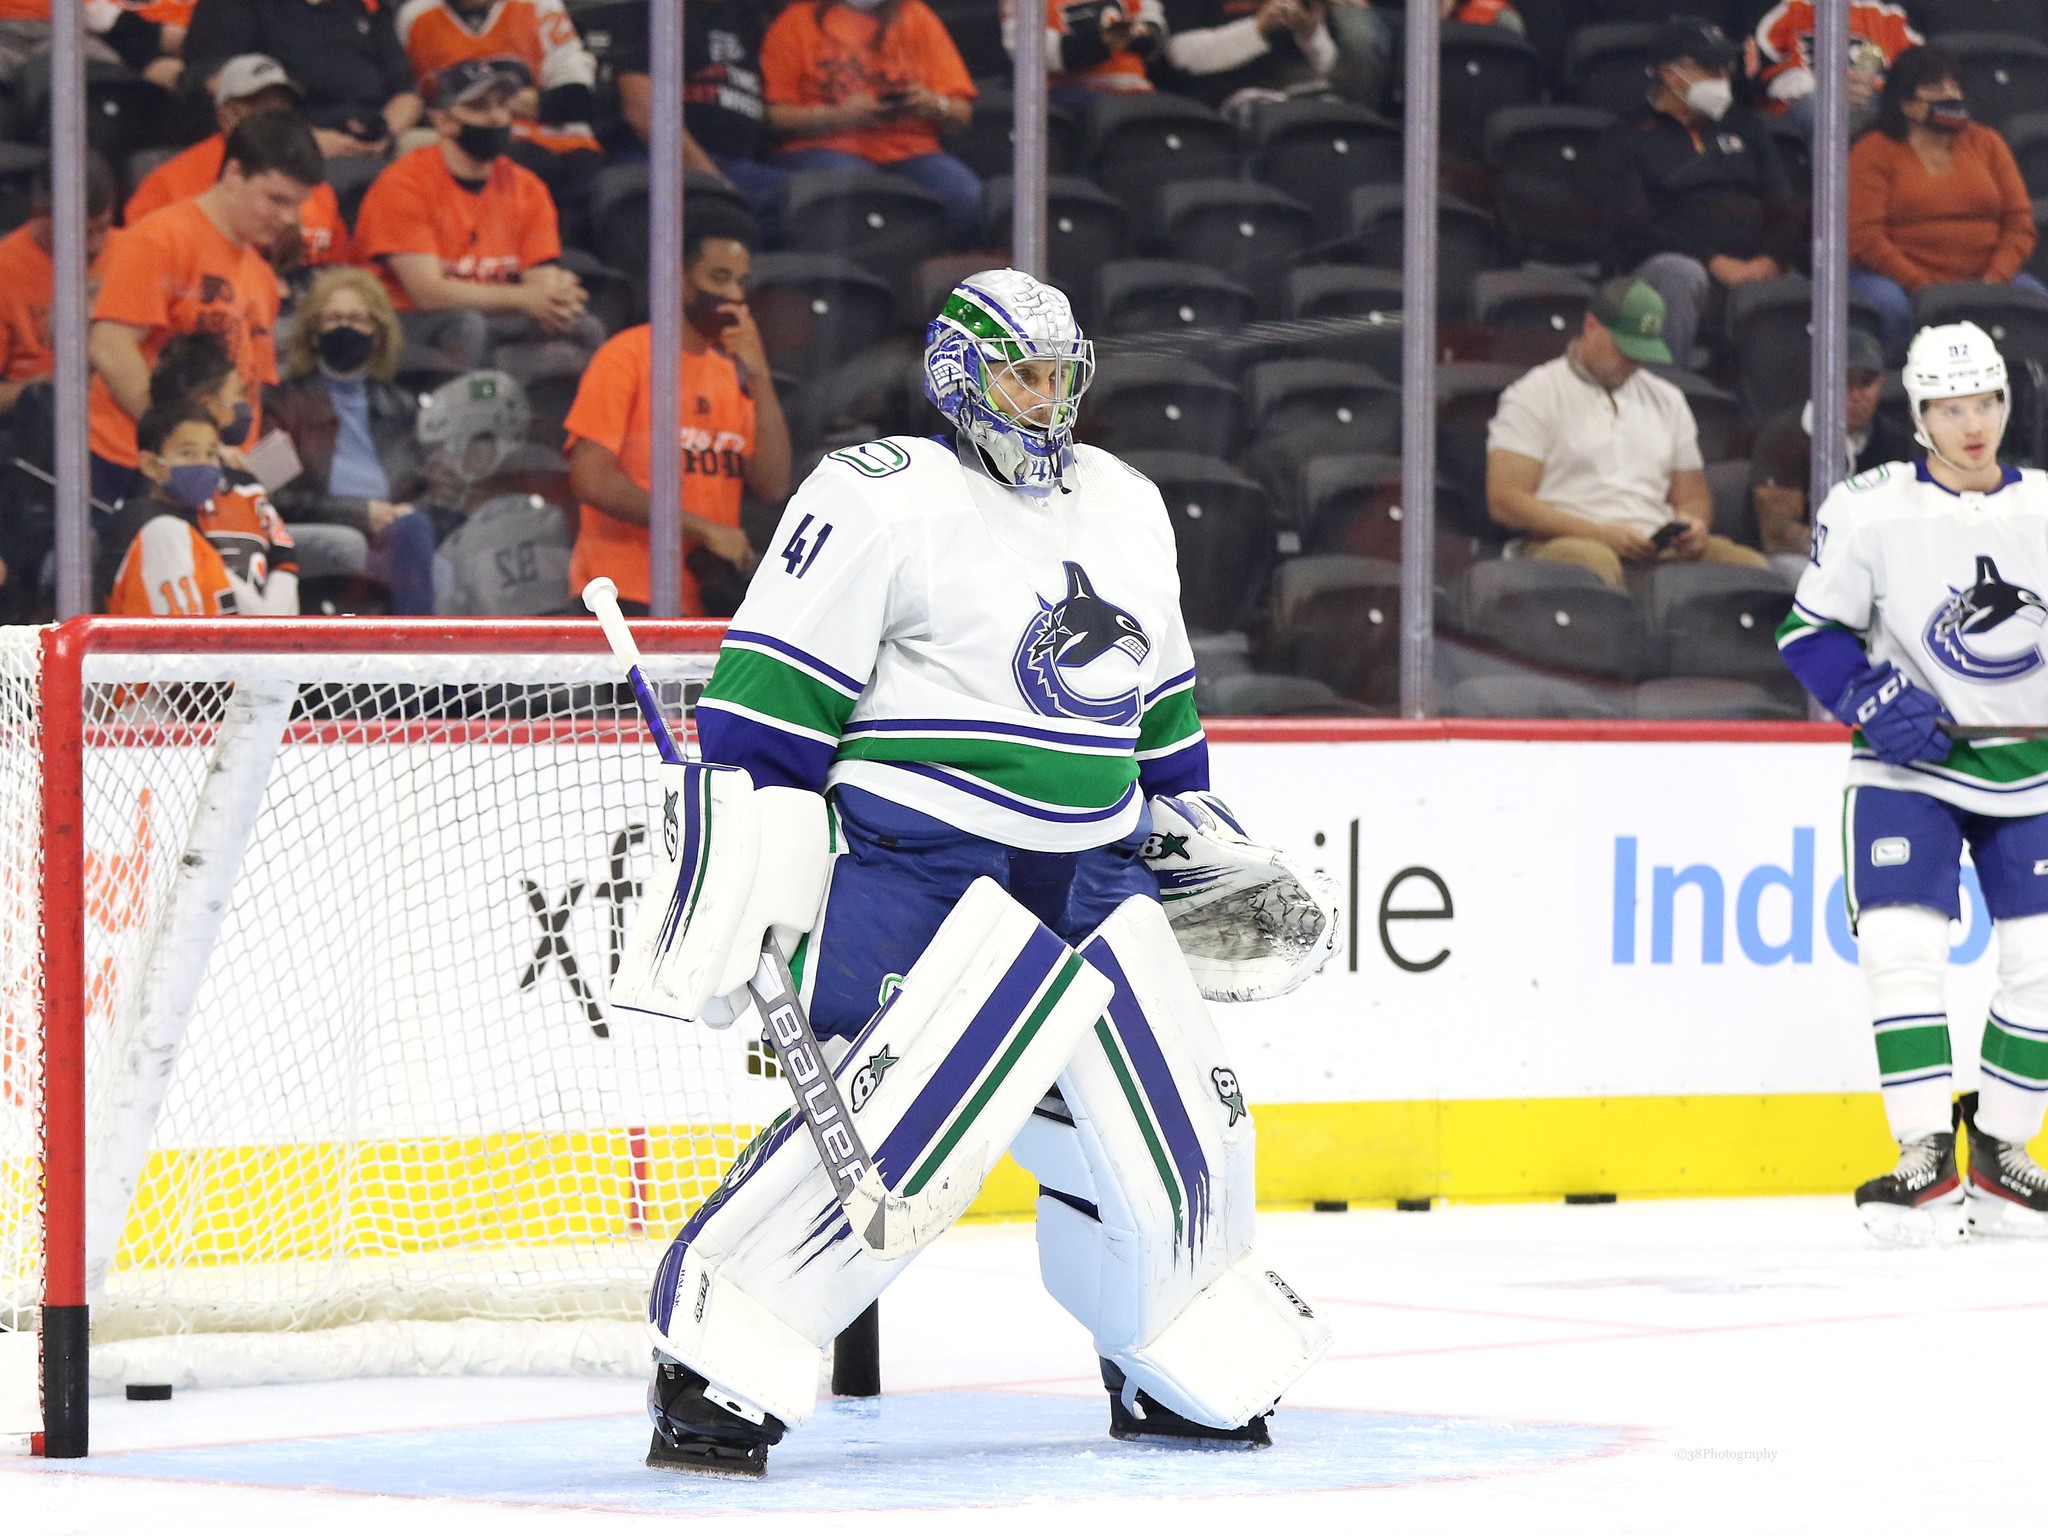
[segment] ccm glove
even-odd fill
[[[1920,760],[1938,761],[1946,757],[1952,744],[1942,728],[1940,701],[1932,693],[1911,682],[1893,664],[1885,663],[1871,666],[1854,677],[1832,710],[1838,719],[1861,731],[1877,757],[1890,764],[1901,765]]]

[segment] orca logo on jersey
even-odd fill
[[[2012,682],[2029,675],[2044,664],[2038,635],[2048,615],[2048,606],[2036,592],[2004,580],[1990,556],[1978,555],[1974,584],[1963,590],[1951,589],[1952,595],[1933,615],[1922,637],[1929,654],[1944,671],[1973,682]],[[1974,648],[1980,638],[2007,653],[1987,655]],[[2024,642],[2023,650],[2009,649],[2017,642]]]
[[[1143,710],[1134,668],[1148,657],[1152,642],[1132,614],[1099,596],[1085,570],[1076,562],[1066,561],[1066,592],[1056,603],[1039,598],[1040,611],[1026,628],[1013,656],[1013,675],[1028,705],[1040,715],[1087,720],[1114,725],[1136,724]],[[1128,684],[1108,693],[1103,684]]]

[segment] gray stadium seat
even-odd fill
[[[1152,232],[1157,189],[1174,180],[1232,176],[1240,169],[1237,133],[1226,120],[1201,102],[1162,91],[1105,96],[1094,104],[1087,132],[1089,158],[1097,181],[1126,207],[1140,232]]]
[[[1454,718],[1529,719],[1621,719],[1629,716],[1625,698],[1617,696],[1619,691],[1537,673],[1503,673],[1468,679],[1453,686],[1445,697],[1444,712]]]
[[[1349,699],[1390,710],[1398,701],[1400,569],[1392,562],[1347,555],[1304,556],[1283,562],[1275,576],[1271,628],[1263,661],[1268,668],[1322,681]]]
[[[1181,358],[1125,354],[1104,360],[1082,405],[1080,436],[1121,455],[1146,449],[1210,454],[1226,458],[1234,455],[1244,433],[1245,407],[1236,385],[1194,362]]]
[[[1487,163],[1496,172],[1495,207],[1503,242],[1516,257],[1568,262],[1597,260],[1606,243],[1606,206],[1589,172],[1597,143],[1615,118],[1599,108],[1563,104],[1506,107],[1492,112],[1486,120],[1484,146]]]
[[[1440,139],[1446,151],[1470,161],[1479,161],[1483,151],[1485,124],[1489,113],[1497,108],[1533,104],[1542,99],[1543,69],[1539,54],[1526,39],[1508,27],[1446,23],[1440,30]]]
[[[753,257],[749,306],[761,331],[767,354],[776,371],[812,377],[877,343],[897,328],[897,300],[889,286],[843,256],[800,252],[768,252]]]
[[[1339,694],[1327,684],[1308,677],[1251,673],[1222,679],[1208,692],[1207,701],[1198,706],[1205,718],[1244,717],[1363,717],[1375,712]]]
[[[1297,458],[1313,453],[1399,453],[1402,410],[1400,391],[1371,369],[1358,364],[1316,360],[1280,360],[1255,364],[1245,376],[1253,433],[1262,445],[1286,442]]]
[[[1157,227],[1167,246],[1181,259],[1214,268],[1253,290],[1261,314],[1276,318],[1282,310],[1282,281],[1285,271],[1309,249],[1315,238],[1315,217],[1306,205],[1275,189],[1241,179],[1213,178],[1172,182],[1159,189]]]
[[[1955,283],[1929,285],[1913,295],[1915,325],[1922,326],[1970,320],[1985,328],[2008,359],[2032,359],[2048,362],[2048,296],[2011,284]]]
[[[908,180],[879,171],[805,171],[792,176],[785,195],[784,240],[790,249],[843,256],[889,284],[902,301],[908,302],[917,265],[929,254],[946,249],[950,243],[944,202],[933,193]]]
[[[1649,680],[1637,686],[1633,703],[1636,718],[1647,720],[1719,720],[1798,721],[1808,718],[1805,710],[1790,692],[1774,692],[1753,682],[1714,678],[1681,677]]]
[[[1404,171],[1401,127],[1351,103],[1319,98],[1296,98],[1259,105],[1253,112],[1251,137],[1255,146],[1252,168],[1259,180],[1297,199],[1313,211],[1320,236],[1331,239],[1347,229],[1349,192],[1359,185],[1400,184]]]
[[[1482,562],[1465,573],[1464,623],[1468,631],[1523,660],[1593,675],[1633,681],[1659,672],[1658,656],[1642,612],[1626,593],[1615,591],[1581,568],[1520,559]]]
[[[2011,31],[1944,32],[1940,44],[1957,58],[1963,87],[1973,119],[2000,128],[2013,116],[2048,110],[2048,47],[2038,32],[2025,36]]]
[[[1183,615],[1191,632],[1224,633],[1241,629],[1263,588],[1274,558],[1276,528],[1265,489],[1224,461],[1202,453],[1136,452],[1128,456],[1129,465],[1157,485],[1174,530]]]
[[[1752,464],[1747,458],[1707,463],[1705,473],[1713,503],[1713,531],[1752,548],[1760,547],[1760,533],[1750,488]]]
[[[1627,22],[1584,25],[1573,33],[1565,53],[1564,70],[1572,98],[1583,105],[1611,112],[1625,120],[1634,118],[1644,110],[1649,82],[1648,49],[1657,29],[1656,23]]]
[[[1694,416],[1702,458],[1708,462],[1741,457],[1749,452],[1753,435],[1750,422],[1737,396],[1697,373],[1672,365],[1649,365],[1652,372],[1681,389]]]
[[[1256,307],[1251,289],[1210,269],[1188,262],[1132,258],[1107,264],[1098,272],[1095,311],[1098,333],[1108,335],[1169,332],[1186,329],[1230,329],[1250,323]]]
[[[1479,273],[1473,280],[1473,303],[1476,322],[1487,333],[1487,355],[1495,361],[1533,366],[1558,357],[1582,330],[1583,317],[1593,295],[1593,284],[1569,273],[1517,269]]]
[[[1786,673],[1777,651],[1774,634],[1791,606],[1792,590],[1773,571],[1687,562],[1653,565],[1645,586],[1645,603],[1653,633],[1663,649],[1663,671],[1674,676],[1762,679],[1782,678]]]

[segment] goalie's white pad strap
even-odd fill
[[[1340,913],[1333,884],[1283,852],[1251,842],[1220,800],[1204,792],[1151,800],[1152,833],[1142,853],[1159,882],[1162,900],[1190,973],[1203,996],[1213,1001],[1254,1001],[1278,996],[1294,989],[1321,968],[1334,950]]]
[[[1111,984],[989,879],[974,883],[907,975],[834,1068],[854,1122],[891,1192],[903,1195],[977,1189],[1109,1001]],[[776,1346],[760,1344],[743,1309],[707,1305],[702,1321],[679,1278],[684,1269],[714,1274],[713,1301],[720,1285],[742,1292],[791,1333],[821,1349],[867,1307],[908,1259],[876,1260],[854,1238],[808,1136],[790,1111],[751,1144],[672,1246],[653,1287],[649,1311],[662,1349],[731,1393],[795,1425],[812,1409],[780,1386],[790,1367]],[[746,1363],[751,1349],[763,1352],[758,1375]],[[714,1377],[704,1360],[717,1360],[724,1375]]]
[[[754,883],[759,860],[759,821],[751,779],[745,770],[688,763],[662,765],[658,770],[661,795],[657,868],[629,925],[609,997],[614,1008],[684,1020],[701,1018],[707,1000],[745,982],[723,985]]]
[[[1209,1326],[1184,1321],[1199,1304],[1205,1316],[1222,1303],[1201,1298],[1236,1294],[1225,1282],[1233,1261],[1250,1250],[1255,1217],[1255,1132],[1235,1075],[1158,904],[1136,897],[1119,908],[1082,947],[1081,954],[1116,985],[1108,1013],[1086,1036],[1060,1080],[1062,1106],[1042,1105],[1011,1149],[1043,1186],[1038,1210],[1041,1271],[1050,1292],[1092,1333],[1098,1352],[1120,1364],[1129,1380],[1178,1413],[1225,1428],[1240,1424],[1266,1407],[1315,1358],[1253,1316],[1250,1353],[1220,1355],[1213,1372],[1204,1375],[1172,1342]]]

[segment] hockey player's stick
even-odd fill
[[[2015,725],[1961,724],[1943,719],[1939,724],[1942,731],[1955,741],[1964,743],[2000,740],[2040,741],[2048,739],[2048,725]]]
[[[958,1218],[979,1188],[956,1191],[949,1184],[935,1187],[931,1196],[903,1197],[890,1194],[860,1136],[802,1004],[779,946],[770,936],[764,944],[758,968],[747,986],[764,1022],[764,1037],[795,1097],[797,1110],[810,1134],[836,1196],[862,1246],[879,1260],[901,1259]],[[609,578],[597,577],[584,587],[583,601],[600,623],[616,660],[621,662],[663,763],[685,762],[663,715],[659,700],[641,667],[640,654],[619,605],[616,586]]]

